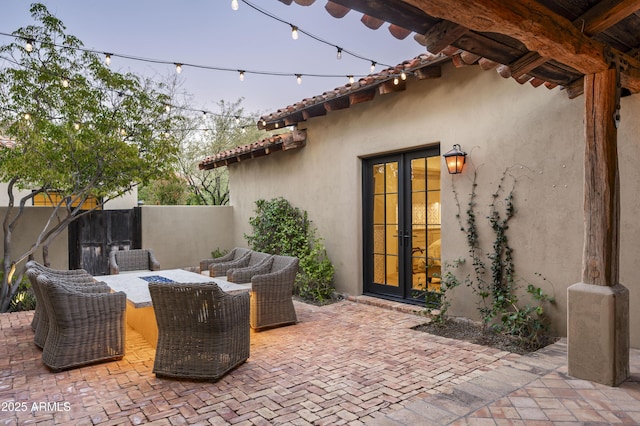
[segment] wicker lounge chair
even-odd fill
[[[204,380],[216,380],[248,359],[250,350],[249,307],[249,295],[246,291],[235,294],[225,293],[214,283],[148,283],[158,326],[158,339],[153,371],[158,376]]]
[[[110,293],[86,293],[64,284],[53,280],[41,273],[37,279],[49,322],[48,334],[43,348],[42,359],[44,364],[54,371],[64,370],[98,362],[120,359],[124,356],[125,346],[125,320],[126,296],[124,292]]]
[[[44,272],[50,276],[73,277],[86,277],[89,279],[93,280],[93,278],[87,271],[83,269],[67,270],[59,270],[50,268],[43,265],[36,261],[32,260],[25,263],[25,271],[34,268],[39,272]],[[35,331],[38,323],[41,317],[41,310],[37,304],[31,324],[31,328]]]
[[[208,271],[211,264],[218,263],[222,263],[237,260],[246,255],[251,251],[249,249],[236,247],[226,254],[218,258],[212,258],[204,259],[200,261],[200,272]]]
[[[110,267],[110,274],[114,275],[124,271],[151,270],[160,270],[160,264],[154,255],[152,249],[133,249],[131,250],[115,250],[110,253],[109,263]]]
[[[272,255],[266,253],[251,251],[249,253],[236,260],[229,261],[218,263],[214,263],[209,266],[210,276],[213,277],[218,277],[227,275],[227,272],[232,269],[245,268],[249,267],[252,268],[257,266],[264,262],[267,262]]]
[[[292,297],[295,279],[298,269],[299,260],[294,257],[275,255],[273,259],[270,270],[265,273],[254,275],[250,278],[251,283],[250,300],[250,324],[253,329],[258,330],[296,323],[297,319]]]

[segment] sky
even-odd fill
[[[240,0],[237,12],[231,9],[231,0],[41,0],[48,10],[65,24],[67,33],[77,36],[88,49],[170,62],[172,64],[158,64],[113,57],[111,67],[119,71],[131,71],[146,77],[161,81],[175,72],[174,62],[232,69],[232,72],[201,69],[185,65],[180,75],[183,90],[191,95],[192,108],[217,112],[219,101],[234,102],[241,99],[245,113],[266,114],[348,83],[347,75],[361,76],[370,73],[371,59],[379,64],[395,65],[427,51],[410,36],[399,41],[388,32],[388,23],[376,30],[369,29],[360,22],[362,14],[353,10],[341,19],[333,18],[324,8],[326,0],[316,0],[312,6],[287,5],[277,0],[251,0],[252,4],[285,22],[263,15]],[[28,11],[31,2],[23,0],[3,0],[0,9],[0,32],[11,33],[19,28],[34,23]],[[236,70],[259,71],[304,75],[299,86],[294,76],[271,76],[246,73],[242,82]],[[304,34],[293,40],[289,23],[331,44],[326,45]],[[336,45],[370,60],[364,61],[344,53],[338,61]],[[307,74],[338,75],[342,77],[312,77]],[[0,35],[0,44],[9,43],[10,38]],[[376,72],[386,68],[378,64]]]

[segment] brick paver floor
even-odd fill
[[[133,424],[269,425],[274,424],[310,425],[369,424],[388,425],[450,424],[551,424],[559,421],[633,424],[640,421],[640,357],[634,352],[632,358],[632,378],[619,388],[609,388],[566,376],[566,350],[562,341],[531,356],[521,356],[474,344],[443,338],[411,330],[426,319],[411,313],[350,301],[320,307],[296,302],[299,324],[251,334],[251,355],[248,361],[215,383],[185,381],[156,378],[152,371],[154,351],[133,329],[127,329],[127,354],[121,361],[99,364],[53,374],[41,363],[41,353],[33,343],[33,333],[29,326],[33,312],[0,314],[0,425],[30,424],[120,425]]]

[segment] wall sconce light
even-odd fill
[[[458,174],[462,172],[466,159],[467,154],[461,150],[460,144],[454,144],[452,149],[444,154],[443,156],[445,159],[446,164],[449,174]]]

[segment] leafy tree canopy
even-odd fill
[[[0,180],[9,184],[9,207],[3,220],[4,244],[4,276],[0,296],[0,312],[5,311],[16,286],[8,286],[15,264],[32,255],[40,246],[45,247],[74,219],[85,212],[78,207],[89,197],[98,198],[98,208],[105,202],[129,191],[136,185],[167,175],[173,169],[179,148],[169,131],[183,119],[180,115],[168,113],[166,107],[170,101],[164,86],[128,73],[115,72],[105,65],[99,55],[86,49],[78,38],[65,33],[66,27],[41,4],[31,4],[30,12],[36,24],[14,31],[15,40],[0,47],[0,133],[17,141],[15,148],[0,148]],[[12,255],[11,236],[27,202],[36,194],[55,191],[60,197],[49,222],[27,253]],[[18,201],[19,209],[15,209],[14,188],[33,190]],[[26,49],[26,40],[32,41],[33,50]]]

